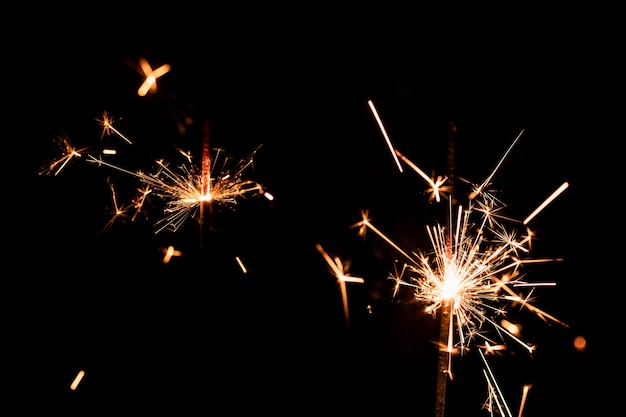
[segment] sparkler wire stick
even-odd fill
[[[212,225],[213,220],[212,213],[210,179],[211,170],[210,145],[210,130],[208,122],[205,120],[203,127],[203,142],[201,168],[201,192],[200,211],[200,249],[203,253],[206,246],[206,236]]]
[[[346,329],[350,336],[350,329],[349,308],[348,303],[346,282],[363,283],[365,279],[348,275],[347,274],[347,269],[339,258],[335,257],[334,259],[326,252],[320,244],[316,244],[317,249],[323,257],[339,283],[342,299]]]

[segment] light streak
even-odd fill
[[[372,100],[368,100],[368,104],[375,118],[389,148],[391,152],[395,162],[400,172],[403,172],[403,168],[396,154],[393,149],[393,146],[385,128],[381,119],[376,109]]]
[[[451,192],[451,186],[444,186],[444,184],[449,178],[438,176],[436,180],[432,178],[427,176],[420,168],[407,158],[398,151],[396,149],[395,154],[399,157],[410,167],[424,179],[431,187],[425,191],[432,193],[431,194],[429,201],[432,201],[434,198],[437,202],[441,202],[441,197],[447,193]]]
[[[93,156],[88,157],[90,162],[113,169],[136,178],[148,188],[150,194],[162,199],[165,203],[164,212],[165,216],[156,223],[157,229],[155,233],[159,233],[164,230],[176,232],[187,219],[195,217],[199,210],[201,203],[206,201],[230,207],[236,206],[239,200],[253,194],[262,194],[262,187],[259,183],[245,177],[245,169],[251,166],[253,158],[260,146],[247,158],[242,160],[231,167],[232,158],[224,158],[220,170],[211,174],[209,192],[205,194],[202,188],[202,176],[192,164],[182,164],[175,168],[171,168],[168,162],[161,160],[154,161],[158,167],[156,172],[150,173],[129,170]],[[218,161],[223,151],[218,149],[213,160]]]
[[[490,413],[490,415],[494,415],[494,410],[497,410],[498,414],[508,417],[512,417],[512,414],[494,374],[485,356],[482,351],[478,352],[484,364],[483,373],[488,386],[488,398],[484,406]]]
[[[239,256],[236,256],[235,259],[237,263],[241,269],[244,274],[247,274],[247,269],[242,261]]]
[[[113,210],[113,215],[106,225],[104,227],[101,233],[111,228],[118,218],[119,219],[126,217],[129,206],[123,205],[119,205],[117,199],[117,195],[115,191],[114,185],[107,179],[111,192],[112,196]]]
[[[359,277],[355,277],[348,275],[349,264],[343,262],[339,257],[332,258],[324,249],[320,244],[316,244],[316,248],[321,254],[339,283],[342,300],[345,321],[348,331],[350,322],[349,317],[349,312],[346,282],[356,283],[364,283],[364,279]]]
[[[129,139],[113,126],[113,118],[109,117],[105,111],[102,118],[97,120],[103,127],[101,139],[105,134],[110,135],[112,131],[114,133],[125,141],[129,144],[132,144],[132,141]]]
[[[80,370],[75,377],[70,386],[71,391],[75,391],[82,380],[85,374],[85,372],[84,370]]]
[[[527,224],[559,195],[568,188],[569,184],[568,182],[565,182],[557,189],[539,206],[523,221],[523,224]]]
[[[39,173],[39,175],[52,175],[57,176],[67,165],[72,159],[80,158],[82,157],[82,153],[89,149],[88,147],[78,149],[72,145],[67,137],[58,137],[55,144],[61,149],[61,156],[44,167]]]
[[[523,415],[523,410],[525,406],[529,391],[530,391],[531,385],[524,385],[523,388],[522,392],[522,396],[518,413],[518,417],[522,417]]]

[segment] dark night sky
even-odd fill
[[[593,196],[592,186],[607,171],[604,129],[615,123],[603,104],[612,93],[611,59],[603,33],[590,34],[579,21],[583,11],[538,17],[504,15],[494,21],[466,20],[463,11],[453,10],[426,16],[399,10],[357,15],[311,11],[247,10],[245,17],[220,10],[179,9],[129,17],[115,8],[96,18],[52,18],[32,44],[10,51],[17,113],[10,124],[18,128],[7,140],[16,145],[19,183],[9,185],[7,264],[19,262],[17,269],[7,269],[5,297],[13,307],[4,317],[12,356],[5,359],[19,371],[9,382],[24,399],[22,407],[91,414],[97,410],[198,410],[198,414],[220,409],[299,413],[303,410],[345,412],[414,410],[417,416],[434,414],[437,321],[423,316],[409,298],[393,301],[388,276],[398,255],[371,233],[364,242],[351,227],[367,208],[376,226],[406,245],[426,245],[424,227],[435,218],[435,208],[426,201],[424,181],[410,170],[399,174],[366,102],[375,102],[395,146],[428,174],[445,170],[448,123],[456,122],[455,174],[476,182],[484,180],[522,128],[524,134],[493,180],[512,217],[523,218],[565,180],[571,187],[534,221],[536,257],[562,257],[562,263],[530,267],[530,277],[558,282],[555,288],[538,290],[536,304],[570,326],[548,325],[534,316],[524,317],[524,336],[539,347],[532,358],[515,350],[493,360],[515,416],[523,383],[533,383],[524,416],[569,415],[598,408],[599,355],[605,355],[596,322],[603,312],[589,296],[599,274],[591,242],[598,239],[595,219],[603,196]],[[38,169],[54,155],[53,140],[65,135],[77,146],[100,145],[100,128],[96,121],[105,111],[119,120],[116,126],[133,141],[132,147],[117,143],[124,163],[145,171],[156,158],[175,159],[177,147],[200,156],[203,121],[211,125],[211,144],[243,159],[260,144],[251,175],[276,197],[272,204],[259,197],[241,202],[235,210],[217,211],[206,254],[199,256],[199,227],[192,220],[176,233],[153,234],[154,211],[146,221],[120,223],[100,234],[110,215],[109,175],[121,192],[133,192],[136,180],[78,160],[57,177],[38,176]],[[476,353],[454,359],[455,379],[449,386],[446,416],[479,416],[486,392]],[[349,286],[351,330],[346,330],[338,287],[314,244],[352,262],[352,274],[365,277],[365,284]],[[158,92],[141,98],[135,93],[143,80],[137,66],[140,58],[173,68],[158,81]],[[163,266],[161,249],[173,244],[185,254]],[[87,373],[77,392],[68,386],[81,368]],[[573,338],[587,337],[588,350],[574,352]],[[250,271],[243,275],[233,257],[240,256]]]

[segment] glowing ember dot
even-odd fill
[[[576,351],[581,352],[585,351],[587,343],[585,338],[584,337],[579,335],[575,337],[573,344]]]
[[[506,329],[509,332],[514,335],[519,335],[521,330],[520,325],[510,322],[506,320],[502,320],[501,323],[502,328]]]

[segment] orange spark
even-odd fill
[[[235,258],[243,273],[245,274],[247,273],[247,269],[243,263],[239,256],[236,256]]]
[[[85,374],[84,370],[80,370],[75,377],[73,381],[70,386],[71,391],[75,391],[83,378]]]
[[[156,80],[160,77],[167,73],[171,69],[170,65],[166,64],[163,65],[154,70],[151,67],[145,58],[141,58],[139,63],[144,74],[146,78],[139,88],[138,91],[138,95],[143,97],[149,93],[147,92],[155,92],[157,87]]]
[[[323,248],[320,244],[316,244],[316,247],[322,255],[333,273],[336,277],[340,286],[341,293],[346,324],[349,330],[349,313],[348,306],[346,282],[364,283],[364,279],[347,275],[347,267],[338,257],[332,258]]]
[[[526,224],[538,214],[559,195],[568,188],[569,185],[568,182],[565,182],[556,190],[539,206],[523,221],[523,224]]]
[[[391,152],[395,162],[400,172],[403,172],[403,169],[394,150],[385,128],[384,127],[381,119],[372,101],[373,100],[368,100],[368,104],[375,118],[382,133]]]

